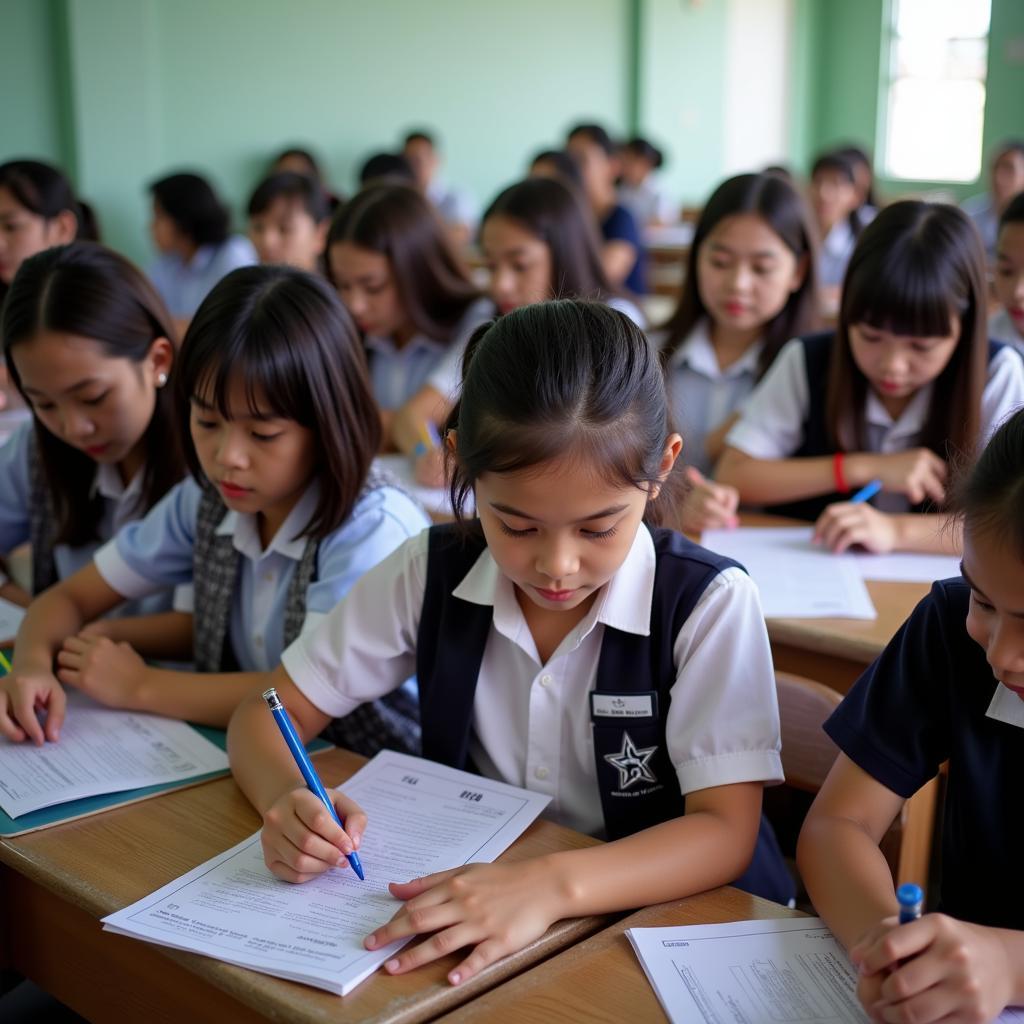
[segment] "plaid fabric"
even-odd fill
[[[225,506],[215,489],[206,486],[198,513],[194,551],[194,650],[196,667],[201,673],[236,670],[235,660],[227,640],[234,588],[239,568],[239,555],[230,536],[218,536],[215,531],[226,513]],[[331,743],[369,757],[384,748],[417,754],[421,748],[417,701],[404,691],[397,691],[375,702],[362,705],[343,719],[334,720],[321,735]],[[287,647],[299,636],[306,617],[306,597],[309,585],[316,579],[319,542],[310,538],[289,585],[283,629],[284,642]],[[360,496],[384,486],[399,487],[392,478],[376,470],[370,470]]]
[[[30,540],[32,556],[32,594],[38,594],[57,581],[57,572],[54,556],[56,522],[51,493],[46,480],[36,436],[28,448],[30,491]]]

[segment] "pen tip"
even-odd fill
[[[365,880],[364,872],[360,864],[357,863],[352,866],[357,876],[361,881]]]

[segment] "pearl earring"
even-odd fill
[[[160,372],[156,379],[156,384],[159,389],[165,386],[168,380],[168,376],[165,372]]]

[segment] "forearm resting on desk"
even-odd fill
[[[193,653],[193,615],[189,612],[168,611],[151,615],[96,620],[83,628],[82,633],[93,636],[104,636],[116,642],[128,642],[142,657],[162,660],[191,661]]]

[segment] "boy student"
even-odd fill
[[[417,186],[433,204],[458,243],[467,243],[476,225],[477,212],[471,199],[466,193],[451,186],[443,180],[440,174],[441,159],[434,134],[424,129],[415,129],[406,134],[403,144],[402,154],[411,165]]]

